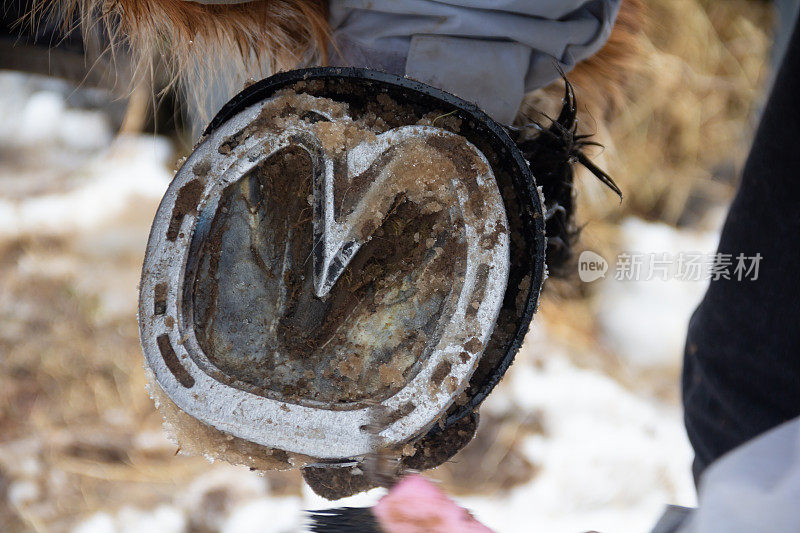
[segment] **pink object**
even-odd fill
[[[411,475],[402,479],[387,495],[380,499],[372,510],[384,533],[493,533],[490,529],[480,523],[465,509],[459,506],[431,482],[419,475]]]

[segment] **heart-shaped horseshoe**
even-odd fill
[[[395,448],[451,424],[476,408],[511,362],[534,311],[544,273],[544,242],[541,202],[529,173],[502,129],[469,104],[430,88],[420,97],[408,80],[356,69],[311,69],[278,75],[242,92],[215,118],[203,139],[178,171],[156,214],[147,248],[140,287],[139,324],[146,362],[158,385],[178,408],[205,425],[247,442],[324,461],[343,461],[364,456],[381,448]],[[383,107],[364,101],[371,93]]]

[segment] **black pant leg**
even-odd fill
[[[796,24],[761,119],[743,174],[739,190],[732,204],[721,235],[719,252],[752,256],[759,252],[763,256],[757,280],[713,280],[704,298],[691,319],[684,357],[683,396],[687,431],[696,454],[694,468],[696,481],[707,466],[722,454],[782,422],[800,415],[800,33]]]

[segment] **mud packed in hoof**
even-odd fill
[[[452,97],[408,88],[405,80],[364,78],[343,72],[317,77],[312,70],[285,83],[280,75],[247,89],[220,112],[176,176],[154,222],[141,288],[140,313],[144,350],[155,380],[166,394],[158,399],[177,439],[196,451],[260,468],[316,467],[314,479],[331,477],[330,465],[346,469],[379,450],[398,460],[398,467],[425,470],[449,458],[474,435],[477,407],[508,366],[527,328],[543,274],[540,200],[527,167],[507,134],[485,115]],[[191,435],[206,427],[212,445],[193,446]],[[228,438],[246,451],[233,452],[220,440]]]
[[[342,103],[285,90],[265,109],[251,127],[262,129],[281,128],[292,122],[307,121],[333,161],[333,203],[335,219],[353,218],[351,231],[362,245],[328,293],[321,297],[314,292],[314,175],[311,158],[304,150],[292,147],[281,150],[224,190],[205,240],[193,284],[194,329],[200,346],[223,380],[287,402],[342,405],[384,398],[398,391],[413,377],[442,335],[442,320],[454,312],[464,279],[467,258],[464,221],[457,197],[457,185],[471,187],[471,207],[478,215],[483,208],[480,187],[463,176],[489,170],[485,161],[469,148],[463,137],[422,135],[389,146],[359,173],[351,172],[365,152],[354,148],[371,141],[401,119],[402,108],[384,94],[375,99],[376,109],[363,109],[361,118],[336,120],[350,109]],[[416,125],[427,125],[451,118],[435,111],[416,119]],[[223,148],[235,148],[235,138]],[[457,130],[458,119],[447,122]],[[333,121],[324,120],[322,114],[335,117]],[[498,226],[498,235],[507,229]]]
[[[418,367],[417,362],[426,355],[426,345],[436,340],[438,320],[444,310],[453,305],[454,286],[462,279],[465,259],[462,230],[453,224],[451,211],[433,200],[425,204],[415,203],[401,193],[396,198],[367,243],[360,250],[329,293],[321,299],[314,294],[312,266],[311,171],[308,155],[296,150],[285,150],[226,190],[205,247],[194,288],[195,330],[204,351],[214,365],[227,375],[291,401],[314,400],[335,403],[351,402],[391,394],[401,387]],[[453,191],[436,192],[440,200],[447,200]]]

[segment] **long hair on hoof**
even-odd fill
[[[34,27],[44,19],[60,24],[64,35],[80,30],[85,41],[113,56],[130,54],[134,70],[134,80],[153,75],[157,63],[167,69],[169,84],[178,84],[185,96],[190,115],[203,122],[250,79],[260,79],[280,70],[295,68],[309,63],[322,64],[326,62],[330,39],[326,0],[258,0],[242,4],[204,4],[183,0],[35,0],[28,20]]]
[[[580,232],[574,221],[575,209],[574,166],[579,163],[622,199],[622,192],[608,174],[593,163],[584,152],[585,147],[600,145],[589,139],[592,135],[578,134],[578,107],[572,84],[564,77],[565,92],[558,117],[548,119],[549,124],[545,125],[535,120],[530,119],[520,127],[511,130],[530,167],[544,195],[547,243],[546,257],[549,273],[558,276],[564,276],[568,270],[567,266],[572,254],[572,247]]]
[[[562,93],[558,95],[558,83],[538,92],[529,93],[518,114],[512,133],[529,162],[537,182],[542,188],[546,208],[547,262],[549,274],[559,277],[566,277],[575,271],[571,263],[573,247],[579,236],[580,228],[575,221],[576,202],[574,181],[577,164],[581,165],[621,198],[621,191],[609,176],[588,158],[586,149],[599,144],[591,140],[585,127],[578,131],[578,120],[596,124],[589,130],[597,133],[597,123],[606,124],[612,121],[630,98],[630,82],[641,68],[643,31],[649,24],[647,9],[642,0],[623,0],[615,24],[608,41],[596,54],[578,63],[563,81]],[[554,119],[541,111],[546,108]],[[576,99],[576,91],[580,102],[580,112]],[[555,103],[560,96],[560,106]]]

